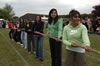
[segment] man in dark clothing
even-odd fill
[[[96,26],[97,22],[95,18],[92,18],[94,19],[90,22],[92,22],[93,32],[94,34],[96,31],[97,26],[96,28]]]

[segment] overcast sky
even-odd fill
[[[16,16],[21,16],[27,13],[31,13],[44,14],[48,14],[51,8],[56,8],[58,12],[58,14],[63,15],[64,15],[68,14],[71,9],[75,9],[79,11],[81,13],[92,13],[90,12],[94,9],[92,8],[95,4],[96,5],[100,4],[100,0],[0,0],[0,8],[4,7],[4,6],[7,2],[9,4],[13,7],[14,13],[15,11]]]

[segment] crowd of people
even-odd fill
[[[100,34],[100,19],[98,16],[95,20],[93,19],[89,19],[89,17],[85,17],[83,21],[81,18],[81,17],[80,13],[76,10],[71,10],[69,13],[69,20],[67,24],[64,27],[63,29],[63,24],[64,24],[62,18],[59,18],[56,8],[55,10],[54,8],[50,10],[48,17],[48,28],[47,34],[44,34],[43,29],[44,31],[44,23],[45,22],[41,21],[41,16],[36,16],[36,17],[33,23],[30,19],[26,19],[20,18],[19,21],[14,24],[13,25],[12,20],[9,20],[9,24],[8,24],[10,29],[9,36],[11,40],[15,40],[17,44],[19,44],[27,50],[30,55],[32,51],[35,55],[37,59],[40,59],[40,61],[43,61],[43,44],[44,36],[47,36],[49,38],[49,42],[51,57],[51,62],[52,60],[51,66],[62,66],[62,43],[63,42],[66,46],[66,50],[64,66],[86,66],[85,53],[86,50],[89,50],[90,46],[90,42],[88,37],[88,33],[91,33],[92,30],[94,33]],[[78,47],[78,45],[84,46],[85,48],[85,49]],[[93,30],[92,29],[93,26]],[[61,43],[61,39],[62,41]]]
[[[6,28],[6,21],[2,19],[0,21],[0,28]]]
[[[86,17],[81,17],[81,21],[80,22],[85,25],[87,29],[89,34],[94,34],[92,33],[99,35],[100,35],[100,17],[98,16],[94,18],[95,17],[89,16],[84,16]],[[65,23],[65,25],[69,23],[69,19],[67,19]]]

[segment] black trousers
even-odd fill
[[[10,39],[13,39],[14,37],[14,30],[10,30],[9,35]]]
[[[14,38],[15,42],[18,42],[17,30],[14,30]]]
[[[62,52],[61,54],[62,51],[62,47],[61,42],[57,42],[57,41],[51,38],[49,40],[50,44],[49,42],[50,46],[51,56],[52,62],[52,66],[62,66],[61,57]]]
[[[22,45],[21,38],[21,31],[17,31],[17,29],[14,35],[15,40],[16,42],[20,42]]]
[[[28,34],[27,32],[27,40],[28,52],[32,51],[30,50],[35,51],[35,47],[34,49],[35,46],[34,45],[34,35],[32,34]],[[31,42],[32,40],[32,44],[31,46]]]
[[[18,37],[18,41],[22,44],[21,37],[21,31],[18,31],[17,33]]]
[[[93,26],[93,32],[96,33],[96,31],[97,27],[95,26]]]

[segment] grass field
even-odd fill
[[[50,66],[51,62],[49,47],[48,38],[46,37],[45,36],[44,41],[43,49],[44,61],[42,62],[38,60],[40,59],[36,59],[34,54],[28,54],[27,49],[22,48],[22,47],[14,42],[15,41],[10,40],[8,34],[9,30],[7,29],[0,29],[0,66]],[[96,53],[88,52],[87,51],[86,56],[87,66],[100,66],[100,55],[94,54]],[[100,50],[100,35],[90,34],[89,36],[91,43],[91,47],[97,50]],[[66,45],[63,45],[62,54],[62,63],[64,63],[65,46]],[[63,66],[63,64],[61,65]]]

